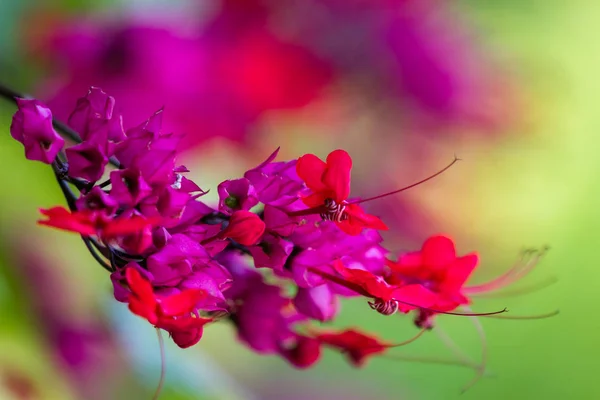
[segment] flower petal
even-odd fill
[[[350,193],[350,184],[352,164],[352,160],[350,156],[346,151],[337,149],[330,153],[327,158],[327,167],[322,177],[322,181],[325,186],[336,194],[334,199],[338,204],[347,199]]]
[[[423,264],[434,269],[440,269],[452,263],[456,258],[456,253],[454,243],[451,239],[445,236],[439,235],[437,236],[433,236],[427,239],[423,245],[422,249],[423,259]]]
[[[419,284],[410,284],[396,289],[393,293],[393,298],[401,303],[399,309],[404,312],[407,312],[413,309],[422,308],[428,308],[435,304],[438,299],[438,295],[423,286]]]
[[[328,190],[322,180],[327,167],[327,164],[313,154],[307,154],[300,157],[296,165],[296,170],[297,174],[313,192],[318,192]]]
[[[477,266],[479,258],[477,253],[473,253],[457,258],[450,269],[446,274],[446,278],[443,284],[443,290],[448,291],[459,291]]]
[[[197,308],[197,304],[206,297],[206,291],[199,289],[189,289],[181,291],[180,293],[171,295],[160,299],[160,305],[163,315],[170,317],[184,315],[192,313]]]

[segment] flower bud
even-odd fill
[[[242,210],[233,213],[230,219],[229,224],[218,236],[222,239],[229,238],[245,246],[251,246],[257,243],[262,236],[265,230],[265,223],[255,214],[251,212]]]
[[[64,145],[64,141],[53,128],[52,123],[52,114],[49,108],[48,108],[38,101],[31,99],[17,99],[18,111],[14,114],[10,130],[12,137],[23,144],[25,148],[25,155],[27,159],[40,161],[47,164],[51,164]]]

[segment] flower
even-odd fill
[[[40,209],[41,213],[49,219],[37,221],[39,224],[73,232],[79,233],[85,236],[96,236],[100,237],[104,240],[110,240],[117,237],[135,233],[149,226],[156,225],[159,221],[155,219],[148,219],[138,215],[134,215],[129,218],[111,218],[100,212],[85,210],[71,212],[62,207],[55,207],[48,209]]]
[[[310,190],[310,194],[300,197],[304,204],[320,213],[323,219],[334,221],[340,229],[351,235],[356,235],[366,228],[388,230],[387,226],[377,217],[365,213],[359,205],[347,202],[350,191],[350,176],[352,165],[352,159],[345,150],[334,150],[327,157],[325,162],[312,154],[306,154],[299,158],[296,167],[296,172]]]
[[[229,238],[245,246],[251,246],[256,244],[265,231],[265,224],[257,215],[251,212],[243,210],[240,210],[233,213],[229,220],[227,227],[217,236],[222,239]]]
[[[229,214],[239,210],[249,210],[259,202],[257,193],[253,186],[248,179],[244,178],[225,181],[218,185],[219,202],[219,211]]]
[[[455,245],[451,238],[441,235],[429,237],[425,242],[420,251],[407,253],[399,257],[397,262],[387,260],[387,265],[390,269],[390,274],[386,281],[394,285],[417,284],[422,287],[423,296],[426,292],[429,299],[427,307],[442,311],[452,311],[462,304],[469,304],[469,300],[462,292],[462,288],[466,281],[477,266],[479,261],[478,253],[471,253],[460,257],[456,255]],[[406,310],[401,304],[400,308]]]
[[[355,329],[349,329],[339,332],[327,331],[321,332],[315,335],[316,340],[322,344],[338,350],[347,355],[351,363],[358,367],[364,366],[369,357],[383,353],[393,347],[399,347],[397,345],[381,341],[375,337],[359,331]],[[398,345],[403,345],[407,343],[402,343]]]
[[[198,342],[202,335],[203,326],[213,320],[193,316],[198,304],[206,295],[204,291],[197,289],[187,289],[177,294],[165,297],[156,295],[150,283],[134,268],[126,268],[125,273],[126,279],[131,292],[128,302],[131,312],[146,319],[152,324],[170,332],[176,344],[183,348],[188,347]]]
[[[111,273],[115,300],[127,303],[131,312],[148,320],[156,328],[166,330],[178,347],[187,348],[201,340],[205,325],[226,318],[235,328],[241,342],[258,353],[278,355],[297,368],[307,368],[318,362],[323,346],[346,353],[353,365],[362,366],[370,356],[384,353],[387,349],[411,343],[432,327],[432,318],[439,313],[474,316],[500,313],[471,314],[451,312],[472,300],[467,296],[502,288],[531,270],[537,258],[521,263],[493,282],[465,287],[465,283],[479,262],[476,252],[457,257],[453,240],[443,235],[430,236],[419,251],[406,253],[393,262],[378,230],[385,227],[379,218],[366,214],[358,204],[397,193],[436,177],[455,163],[416,184],[378,196],[356,201],[349,200],[352,159],[343,149],[330,153],[325,162],[310,153],[292,161],[274,162],[278,149],[266,161],[244,173],[244,177],[225,181],[219,185],[219,205],[215,208],[202,202],[203,191],[199,185],[184,176],[189,170],[176,162],[181,135],[162,133],[162,109],[132,128],[120,132],[120,119],[113,113],[114,99],[95,87],[77,105],[71,121],[83,131],[84,141],[67,151],[74,165],[67,175],[53,166],[70,208],[56,207],[41,211],[46,218],[38,223],[81,234],[94,258]],[[314,325],[336,319],[342,298],[352,296],[365,296],[371,308],[384,315],[417,310],[415,324],[422,329],[416,336],[402,343],[391,344],[356,329],[337,331],[316,331]],[[110,155],[114,168],[108,180],[97,183]],[[71,184],[80,191],[78,196],[64,186]]]
[[[10,128],[11,136],[15,139],[23,144],[25,148],[25,155],[27,159],[39,161],[48,164],[52,163],[65,144],[64,139],[54,130],[52,113],[49,108],[37,100],[31,99],[25,99],[17,98],[18,111],[14,114]]]

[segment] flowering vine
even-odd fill
[[[0,94],[15,101],[17,108],[10,130],[12,136],[24,145],[26,158],[51,165],[68,205],[42,209],[40,224],[80,234],[91,254],[110,274],[116,300],[127,303],[131,312],[147,320],[153,327],[166,331],[179,347],[186,348],[200,342],[205,328],[220,321],[229,321],[236,330],[240,341],[258,353],[278,355],[297,368],[307,368],[317,363],[324,347],[345,354],[353,365],[362,366],[367,359],[416,340],[435,326],[435,317],[441,314],[502,317],[506,309],[483,313],[468,312],[460,307],[469,306],[476,295],[504,288],[530,271],[544,251],[532,251],[508,272],[492,282],[472,286],[465,284],[480,262],[477,252],[457,256],[453,240],[447,235],[432,235],[419,250],[392,257],[379,232],[388,228],[379,217],[366,213],[359,204],[400,192],[405,188],[365,199],[350,199],[352,158],[342,149],[332,151],[324,161],[311,153],[289,161],[276,161],[278,149],[259,165],[248,170],[243,176],[218,184],[219,203],[213,206],[201,200],[207,192],[186,176],[188,169],[177,163],[177,149],[182,135],[161,132],[162,109],[141,124],[125,129],[121,116],[114,112],[115,99],[94,86],[77,103],[66,125],[53,119],[51,110],[38,100],[26,99],[1,87]],[[339,311],[341,298],[365,296],[365,306],[383,315],[414,313],[414,323],[418,331],[414,337],[399,343],[382,342],[376,336],[351,327],[345,330],[323,329],[320,323],[334,320]],[[77,144],[65,149],[64,135]],[[433,178],[449,168],[453,163],[422,182]]]

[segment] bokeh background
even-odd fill
[[[517,288],[557,278],[557,284],[532,293],[477,300],[476,310],[508,307],[514,315],[532,315],[560,309],[560,316],[545,320],[515,321],[482,319],[488,342],[490,374],[462,396],[459,389],[474,376],[469,369],[396,359],[374,359],[363,369],[353,369],[337,354],[327,353],[320,364],[308,371],[295,370],[279,358],[258,356],[239,344],[228,324],[210,326],[200,344],[186,351],[167,344],[167,379],[162,399],[600,399],[596,376],[600,366],[599,313],[600,144],[598,103],[600,59],[595,38],[599,33],[600,3],[593,1],[519,0],[155,0],[3,0],[0,5],[0,83],[47,101],[59,117],[66,118],[78,97],[94,84],[114,95],[129,127],[139,123],[164,105],[167,129],[188,134],[183,160],[201,187],[214,189],[221,180],[239,176],[280,145],[282,160],[310,152],[323,156],[338,146],[347,149],[354,157],[353,194],[367,195],[409,184],[445,166],[455,153],[464,160],[439,178],[403,194],[370,204],[370,212],[381,214],[393,229],[386,237],[387,247],[397,252],[416,248],[428,235],[441,232],[455,236],[460,252],[479,250],[483,261],[472,282],[480,282],[506,271],[524,247],[551,245],[551,250],[532,275],[517,284]],[[93,262],[76,236],[35,226],[39,208],[63,203],[49,167],[25,160],[21,145],[11,140],[8,130],[14,107],[0,100],[0,302],[0,399],[150,399],[160,373],[159,354],[154,330],[113,299],[108,275]],[[390,340],[403,340],[414,332],[408,317],[385,317],[369,311],[362,300],[346,302],[336,326],[360,326]],[[481,358],[481,344],[469,318],[439,317],[441,328],[473,359]],[[434,333],[390,354],[402,357],[457,357]]]

